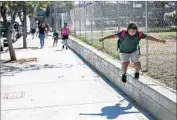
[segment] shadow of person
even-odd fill
[[[126,107],[121,107],[120,104],[117,104],[113,106],[108,106],[101,109],[102,113],[92,113],[86,114],[80,113],[80,115],[88,115],[99,116],[103,116],[107,118],[108,119],[112,119],[110,120],[118,118],[119,115],[133,113],[140,113],[138,112],[126,112],[126,110],[128,110],[132,108],[132,104],[129,103]]]
[[[64,49],[65,48],[61,48],[61,49],[55,51],[63,51]]]

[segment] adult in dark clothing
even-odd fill
[[[46,32],[45,23],[43,23],[39,26],[39,30],[38,33],[39,31],[39,36],[41,48],[45,47],[44,46],[45,32]]]

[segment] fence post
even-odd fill
[[[93,41],[93,18],[90,19],[91,25],[91,41]]]
[[[58,2],[56,1],[52,4],[54,4],[54,29],[57,30],[57,8]]]
[[[92,11],[91,22],[90,20],[91,24],[91,40],[93,43],[93,19],[95,12],[94,13],[95,7],[95,3],[93,3],[93,7]]]
[[[117,23],[118,31],[120,31],[120,27],[119,16],[119,9],[120,5],[119,7],[119,1],[117,1],[117,13],[118,11],[117,16]]]
[[[87,39],[86,31],[86,27],[87,15],[87,10],[86,1],[84,1],[84,6],[86,14],[84,23],[85,33],[85,39]]]
[[[150,70],[149,69],[149,40],[146,40],[146,71]],[[145,1],[145,8],[146,18],[145,16],[146,22],[146,34],[148,34],[148,1]]]
[[[74,33],[76,37],[76,7],[74,10]]]
[[[100,8],[101,12],[100,11],[101,14],[101,37],[103,37],[103,2],[101,0],[100,5],[101,10]],[[104,40],[102,43],[102,47],[104,48]]]
[[[134,15],[135,11],[134,10],[134,6],[135,2],[133,1],[131,2],[132,6],[131,5],[132,9],[132,14],[130,15],[132,15],[130,20],[134,22],[135,22],[134,19]]]
[[[81,37],[81,1],[79,1],[79,14],[80,18],[79,23],[80,37]]]
[[[176,29],[175,27],[176,31],[176,48],[177,46],[177,1],[175,2],[176,10]],[[176,66],[177,64],[177,48],[176,50]],[[177,78],[177,66],[176,68],[176,80]]]

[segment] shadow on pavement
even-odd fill
[[[112,117],[115,117],[117,114],[117,118],[120,114],[121,113],[117,111],[116,113],[115,111],[117,110],[123,110],[124,112],[122,113],[126,114],[128,113],[124,113],[125,111],[124,110],[129,108],[130,110],[130,105],[132,108],[132,105],[148,118],[150,120],[154,120],[154,118],[147,112],[142,109],[142,107],[137,104],[136,101],[135,101],[129,97],[114,84],[107,78],[102,74],[98,71],[91,65],[85,60],[76,52],[71,48],[69,47],[76,55],[78,57],[91,69],[92,69],[92,71],[97,73],[105,82],[119,94],[130,103],[126,108],[122,108],[119,106],[109,106],[105,107],[102,109],[102,113],[98,113],[92,114],[93,113],[87,114],[79,114],[82,115],[96,115],[107,116],[108,119]],[[113,114],[108,111],[109,108],[110,112],[112,110],[114,111],[113,113]]]
[[[35,50],[39,49],[41,48],[35,47],[30,47],[26,48],[26,49]],[[25,48],[20,47],[18,48],[14,48],[14,50],[20,50],[24,49],[25,50]],[[1,52],[1,53],[5,53],[9,51],[8,47],[7,49]]]
[[[95,116],[101,116],[106,117],[106,118],[111,120],[114,119],[118,118],[119,116],[120,115],[132,113],[140,113],[138,112],[125,112],[128,110],[132,108],[132,104],[129,103],[126,107],[121,107],[120,105],[122,104],[117,104],[113,106],[107,106],[101,109],[101,113],[90,113],[86,114],[80,113],[80,115],[84,115]]]
[[[2,63],[1,66],[1,73],[0,71],[1,76],[13,76],[14,74],[23,72],[28,71],[32,71],[44,69],[60,68],[70,68],[74,66],[69,64],[65,64],[59,63],[54,65],[50,64],[38,64],[34,62],[33,63],[25,62],[9,62],[7,63]]]
[[[61,48],[61,49],[55,51],[63,51],[64,49],[65,48]]]

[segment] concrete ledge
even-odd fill
[[[133,99],[142,107],[158,120],[176,120],[176,94],[168,89],[164,87],[159,85],[149,78],[145,76],[140,76],[140,80],[135,80],[133,77],[134,73],[135,72],[131,69],[128,70],[127,84],[122,83],[121,79],[121,75],[122,73],[120,67],[121,69],[121,64],[117,61],[116,61],[110,56],[98,50],[75,38],[71,36],[68,42],[69,47],[78,54],[97,70],[106,77],[114,84],[126,94]]]

